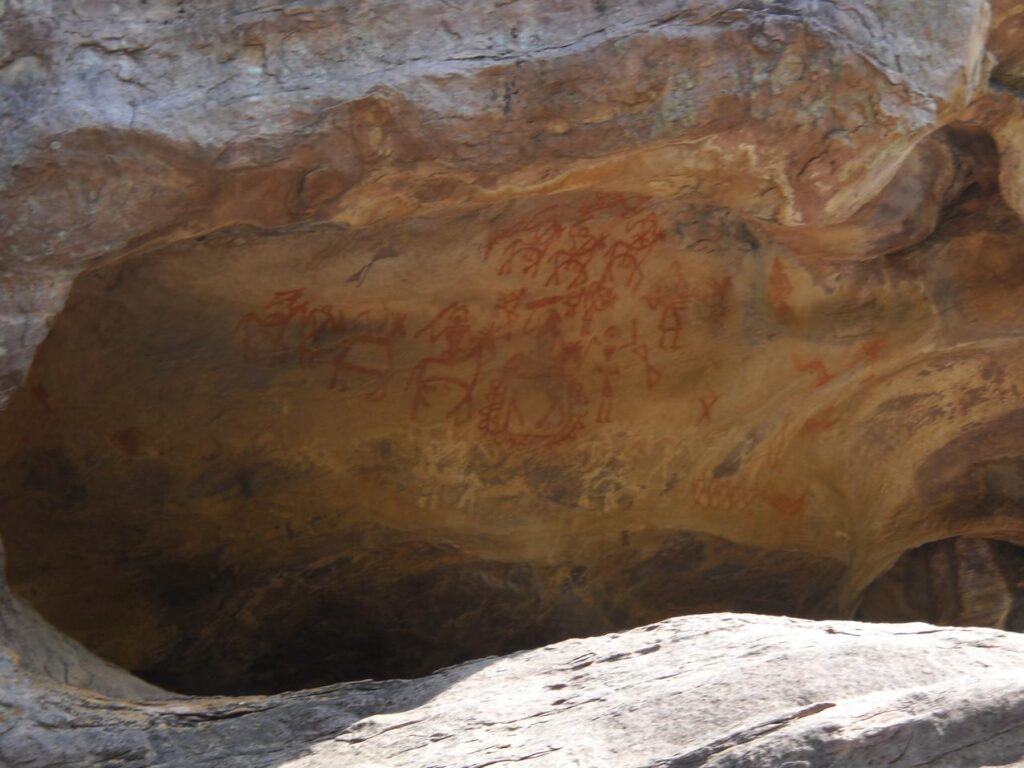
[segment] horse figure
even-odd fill
[[[345,334],[347,327],[345,317],[342,310],[335,311],[331,305],[324,305],[308,311],[301,324],[303,329],[298,349],[298,361],[300,366],[307,367],[314,367],[322,354],[332,348],[337,337]]]
[[[272,297],[262,308],[260,312],[250,312],[242,316],[236,325],[234,333],[242,338],[243,353],[248,361],[259,361],[265,354],[269,364],[277,364],[285,362],[289,355],[289,335],[299,334],[295,340],[297,347],[301,342],[301,327],[309,315],[309,305],[304,295],[305,290],[301,288],[275,292]]]
[[[564,343],[561,339],[559,313],[550,309],[547,321],[537,331],[535,352],[516,354],[507,361],[497,378],[492,381],[487,396],[487,405],[482,409],[481,430],[495,437],[518,446],[532,444],[555,445],[570,439],[582,426],[587,401],[575,372],[582,365],[582,351],[579,342]]]
[[[385,399],[393,368],[395,343],[406,336],[405,322],[407,315],[385,307],[383,320],[370,325],[363,331],[346,335],[336,347],[333,361],[334,373],[329,388],[347,392],[351,377],[367,377],[374,385],[366,397],[373,402]],[[370,315],[368,311],[356,316],[356,320]]]
[[[458,399],[446,412],[444,417],[452,419],[457,423],[465,423],[471,419],[474,411],[474,395],[481,371],[484,357],[494,346],[494,326],[483,332],[474,331],[471,324],[469,307],[460,303],[452,303],[414,336],[418,338],[426,334],[431,342],[441,342],[443,346],[438,354],[425,357],[414,366],[406,387],[412,390],[411,419],[416,420],[421,414],[422,409],[431,407],[431,394],[446,389],[456,391]]]

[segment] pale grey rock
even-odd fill
[[[296,693],[238,699],[177,698],[144,702],[108,698],[32,675],[5,656],[0,702],[7,713],[0,742],[0,760],[11,766],[203,766],[261,768],[472,768],[516,763],[538,768],[664,768],[766,766],[814,768],[829,766],[1003,766],[1024,764],[1024,637],[995,630],[935,627],[923,624],[875,625],[713,613],[674,619],[619,634],[569,641],[504,657],[472,661],[418,680],[351,683]]]

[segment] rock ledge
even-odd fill
[[[0,695],[7,716],[0,761],[10,766],[184,766],[321,768],[422,767],[468,768],[521,763],[535,768],[594,767],[663,768],[765,766],[964,766],[1024,765],[1024,637],[995,630],[809,621],[737,614],[709,614],[672,619],[623,633],[562,642],[531,651],[461,664],[417,680],[349,683],[303,692],[252,698],[183,698],[144,702],[109,699],[19,673]]]

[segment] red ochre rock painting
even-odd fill
[[[784,321],[793,320],[793,311],[791,300],[794,288],[781,258],[775,257],[772,261],[767,294],[769,303],[779,318]]]
[[[690,497],[697,506],[706,510],[720,512],[749,513],[761,504],[785,518],[797,518],[803,516],[810,488],[797,495],[781,489],[782,479],[769,480],[778,473],[754,471],[749,478],[716,477],[712,474],[699,475],[691,481]]]
[[[453,301],[425,322],[412,322],[412,314],[382,305],[356,312],[312,299],[305,287],[276,291],[259,309],[242,315],[234,332],[248,362],[274,366],[329,367],[328,387],[378,401],[399,394],[411,422],[473,426],[490,438],[510,447],[556,446],[568,442],[592,426],[612,423],[617,415],[617,395],[625,387],[638,385],[653,391],[663,378],[654,356],[685,353],[685,334],[694,310],[701,309],[700,320],[717,324],[728,314],[732,295],[731,275],[687,277],[679,251],[667,245],[667,231],[645,197],[601,193],[578,205],[555,204],[499,230],[487,243],[481,259],[511,286],[488,307]],[[713,402],[707,401],[701,420],[709,419]]]

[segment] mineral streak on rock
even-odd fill
[[[842,765],[852,749],[896,766],[1018,759],[1019,680],[961,679],[986,664],[1007,666],[1019,643],[1012,636],[730,618],[678,620],[654,628],[652,646],[683,635],[666,667],[691,669],[669,684],[645,667],[635,679],[559,679],[540,651],[404,682],[356,684],[284,696],[276,692],[358,678],[417,677],[454,663],[701,612],[740,611],[818,618],[913,619],[1019,629],[1024,489],[1024,13],[1009,0],[935,0],[928,3],[700,0],[505,2],[145,2],[10,0],[0,3],[0,509],[12,593],[0,599],[6,714],[0,720],[0,760],[12,764],[233,765],[430,765],[463,749],[466,766],[525,760],[538,765]],[[827,683],[764,681],[764,707],[740,701],[731,663],[705,673],[724,686],[717,705],[689,693],[687,721],[662,733],[662,711],[697,683],[688,653],[735,657],[742,639],[783,653],[791,673],[816,671]],[[642,632],[576,642],[584,668],[626,670]],[[465,709],[530,674],[538,687],[507,703],[517,716]],[[822,661],[847,631],[886,664]],[[635,728],[616,700],[641,695],[651,729]],[[128,703],[167,695],[153,684],[184,693],[276,695]],[[555,737],[600,721],[593,743]],[[476,716],[496,728],[488,738],[465,726]],[[914,692],[894,692],[912,667]]]

